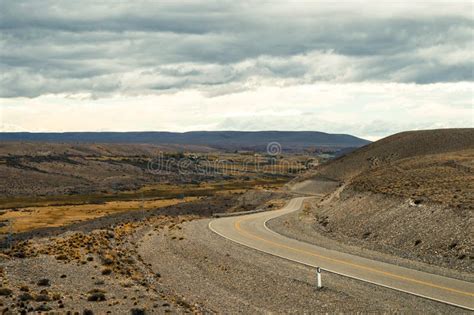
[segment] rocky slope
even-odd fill
[[[348,243],[394,255],[469,272],[473,272],[474,250],[473,229],[474,189],[474,129],[446,129],[409,132],[394,135],[369,145],[319,167],[316,171],[306,175],[291,185],[289,189],[302,187],[312,191],[329,193],[335,189],[326,189],[328,180],[338,183],[339,191],[329,199],[313,201],[304,214],[305,218],[300,224],[310,225],[315,234],[319,234]],[[318,190],[319,186],[326,187],[324,191]]]

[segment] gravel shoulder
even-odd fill
[[[151,230],[142,238],[137,249],[145,264],[149,265],[153,272],[161,274],[160,284],[181,296],[185,296],[187,305],[197,304],[211,312],[230,313],[270,313],[371,312],[412,312],[435,313],[463,313],[460,309],[400,292],[329,273],[323,275],[324,290],[317,291],[314,286],[315,280],[314,269],[260,252],[229,241],[210,231],[207,226],[210,220],[206,219],[183,223],[170,229]]]

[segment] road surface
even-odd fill
[[[474,311],[474,283],[454,279],[394,265],[328,249],[286,237],[270,230],[266,225],[267,220],[301,209],[305,197],[293,198],[284,208],[279,210],[252,214],[241,216],[220,218],[213,220],[209,224],[209,228],[216,233],[228,239],[243,245],[277,256],[309,266],[320,267],[324,270],[353,278],[386,287],[449,304]]]

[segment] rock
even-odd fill
[[[138,308],[135,308],[131,309],[131,314],[134,315],[145,315],[146,313],[144,309]]]

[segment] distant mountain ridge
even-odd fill
[[[312,131],[193,131],[184,133],[168,132],[76,132],[54,133],[5,132],[0,134],[0,141],[29,141],[52,142],[74,142],[97,143],[137,143],[160,144],[181,144],[204,145],[221,149],[265,149],[266,145],[271,142],[277,142],[282,146],[283,150],[298,150],[311,147],[321,147],[339,149],[361,147],[371,142],[348,134],[334,134]]]

